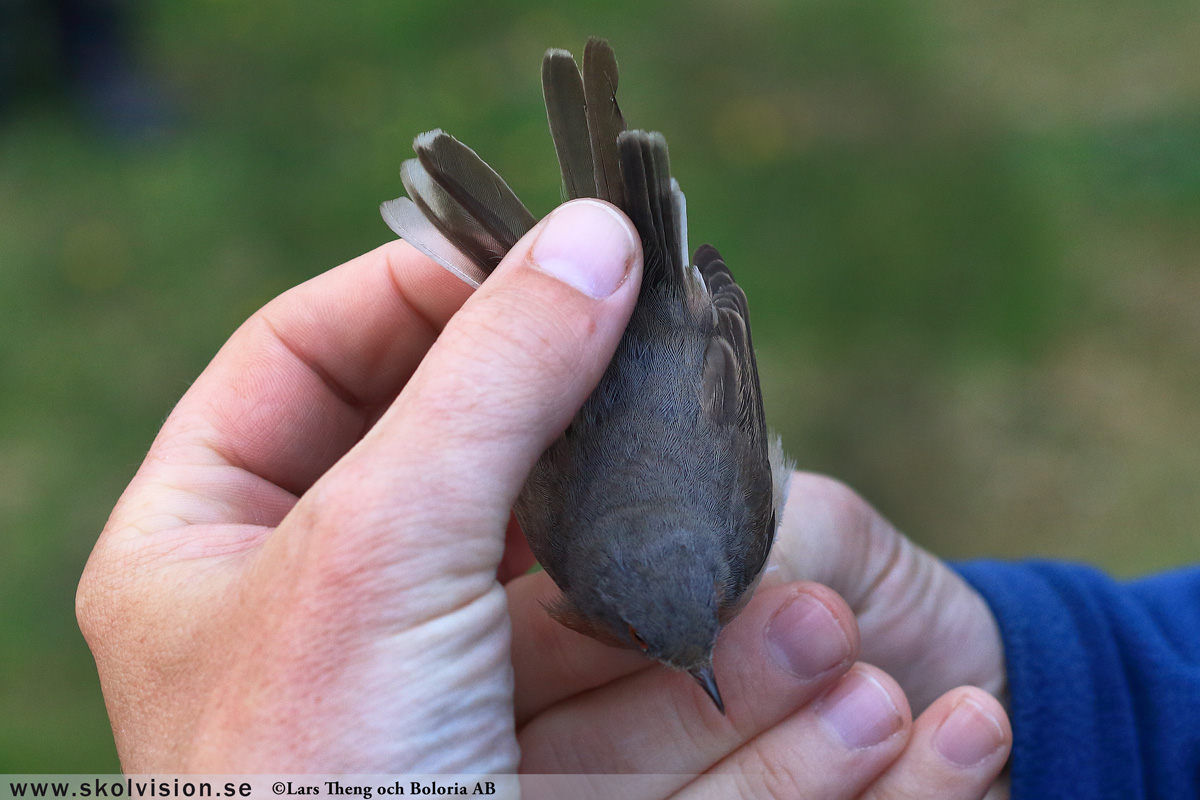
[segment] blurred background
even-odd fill
[[[1041,556],[1089,561],[1125,577],[1198,560],[1200,546],[1200,48],[1200,5],[1184,0],[744,0],[519,4],[190,0],[100,3],[100,18],[33,0],[0,0],[0,772],[116,771],[117,765],[93,664],[73,620],[74,587],[95,537],[171,406],[241,320],[279,292],[392,238],[375,208],[403,191],[397,173],[415,133],[443,126],[491,161],[539,216],[559,201],[559,180],[539,94],[539,57],[550,45],[580,51],[588,34],[610,37],[622,66],[621,105],[630,123],[666,133],[674,170],[689,198],[691,244],[716,243],[749,294],[770,419],[801,466],[847,480],[922,545],[948,558]]]

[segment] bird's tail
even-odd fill
[[[581,197],[597,197],[620,207],[624,204],[623,185],[617,145],[617,136],[627,128],[617,102],[616,95],[619,74],[615,54],[606,40],[592,37],[585,47],[582,76],[574,58],[567,50],[550,49],[544,57],[542,73],[543,91],[549,125],[563,178],[564,194],[567,200]]]
[[[638,230],[642,241],[644,262],[642,293],[662,287],[682,285],[686,281],[699,282],[699,273],[689,267],[687,248],[686,202],[678,183],[670,174],[669,156],[665,138],[659,133],[636,130],[621,133],[617,138],[624,192],[623,209]]]
[[[543,62],[542,81],[549,124],[561,170],[565,198],[596,197],[618,206],[631,218],[642,239],[645,261],[643,289],[692,276],[688,267],[685,200],[677,182],[671,178],[667,144],[662,134],[628,130],[617,101],[618,67],[612,47],[603,39],[591,38],[585,49],[582,74],[569,51],[554,49],[547,52]]]
[[[408,195],[383,203],[380,208],[382,216],[392,230],[441,265],[473,285],[478,286],[522,236],[535,225],[536,220],[503,179],[472,150],[440,129],[418,135],[413,145],[418,158],[406,160],[401,167],[401,178]]]
[[[547,116],[562,175],[565,198],[596,197],[616,205],[630,216],[641,235],[646,261],[644,288],[681,277],[688,271],[685,202],[677,184],[670,176],[666,144],[661,134],[627,130],[616,99],[618,72],[615,54],[607,42],[594,37],[586,44],[582,74],[573,56],[565,50],[549,49],[543,60],[542,77]],[[404,161],[400,174],[408,195],[383,203],[380,211],[390,227],[418,249],[471,284],[478,286],[536,221],[505,181],[471,149],[439,129],[419,135],[413,143],[417,158]]]

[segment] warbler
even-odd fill
[[[541,65],[544,97],[566,198],[595,197],[619,207],[635,225],[641,239],[645,266],[637,304],[609,367],[566,431],[542,454],[525,483],[514,510],[534,555],[563,593],[549,612],[565,626],[609,644],[636,649],[668,666],[689,672],[724,714],[725,710],[711,662],[718,633],[746,603],[768,560],[790,471],[777,441],[767,430],[745,296],[716,249],[703,244],[689,262],[685,198],[671,174],[666,140],[658,133],[627,129],[616,99],[619,69],[608,42],[594,37],[586,43],[582,71],[569,51],[550,49]],[[478,286],[536,221],[505,181],[473,151],[440,129],[416,137],[416,158],[403,162],[400,175],[408,195],[382,204],[381,213],[394,232],[468,282]]]

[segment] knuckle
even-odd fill
[[[290,567],[298,581],[303,581],[307,592],[321,595],[321,603],[330,603],[337,597],[348,598],[353,589],[373,574],[370,565],[386,558],[389,540],[372,532],[391,529],[400,524],[389,504],[375,501],[377,491],[369,485],[370,477],[357,482],[354,475],[340,474],[337,480],[319,482],[297,505],[289,522],[295,530],[305,531],[308,542],[306,549],[291,556]],[[345,491],[348,483],[361,487],[361,492]]]
[[[437,346],[436,378],[438,393],[421,392],[413,401],[420,404],[421,416],[443,434],[468,440],[477,440],[481,432],[492,438],[525,431],[533,421],[558,416],[582,378],[596,372],[598,359],[588,349],[592,319],[580,319],[568,309],[556,309],[544,303],[532,303],[526,293],[504,288],[494,291],[487,308],[461,320],[461,324],[448,326]]]
[[[795,473],[789,494],[790,509],[785,511],[786,529],[794,539],[790,550],[815,549],[821,557],[801,564],[789,562],[794,574],[830,585],[849,600],[860,595],[862,587],[870,581],[867,575],[879,573],[875,566],[888,563],[900,538],[887,522],[852,488],[838,480],[814,473]]]
[[[589,742],[589,748],[585,749],[576,746],[569,720],[564,719],[561,713],[553,713],[535,718],[517,734],[522,753],[521,771],[528,773],[557,774],[586,774],[598,771],[595,764],[614,765],[620,762],[619,755],[613,747],[610,738],[602,735],[593,737]]]
[[[551,665],[551,672],[560,678],[565,685],[586,685],[593,680],[588,663],[580,658],[580,654],[588,651],[580,649],[572,638],[564,635],[561,626],[547,614],[538,614],[530,626],[535,652],[543,653]]]
[[[480,544],[466,542],[449,555],[440,532],[445,530],[445,507],[428,497],[416,502],[418,489],[393,487],[394,502],[387,501],[389,480],[353,468],[317,485],[296,506],[284,532],[303,531],[304,546],[286,554],[287,572],[298,599],[297,610],[313,623],[315,631],[349,625],[348,620],[377,621],[382,615],[394,620],[413,620],[442,600],[397,587],[397,576],[404,575],[420,584],[419,576],[440,576],[450,584],[450,575],[471,574],[476,565],[487,560],[499,546],[489,540]],[[397,546],[396,533],[403,535],[403,546]]]
[[[145,633],[147,618],[143,608],[146,583],[138,577],[145,571],[145,553],[142,549],[117,546],[102,539],[96,546],[88,560],[76,590],[75,607],[77,623],[84,638],[94,653],[120,648],[123,640]]]
[[[124,597],[129,591],[128,575],[131,571],[128,565],[128,557],[108,546],[103,538],[97,544],[88,559],[76,590],[75,605],[76,619],[82,634],[91,648],[95,649],[112,636],[121,619],[120,607]]]
[[[89,645],[94,647],[99,638],[104,627],[103,605],[100,601],[99,596],[100,591],[90,559],[78,584],[75,600],[75,610],[77,622],[82,634]]]
[[[362,496],[345,490],[346,485],[361,485],[357,474],[346,474],[350,469],[344,466],[336,473],[331,473],[314,484],[289,513],[288,521],[298,529],[314,531],[320,539],[337,538],[338,532],[355,523],[356,518],[364,508],[372,506],[371,502],[364,502]]]

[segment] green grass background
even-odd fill
[[[288,287],[390,239],[375,206],[402,192],[397,170],[415,133],[441,126],[473,146],[505,175],[538,215],[558,202],[558,179],[540,100],[539,57],[549,45],[579,50],[589,33],[610,37],[623,67],[622,106],[632,124],[664,131],[689,202],[691,243],[716,243],[749,293],[770,419],[802,467],[832,473],[852,484],[919,542],[947,558],[1048,556],[1085,560],[1127,576],[1196,560],[1200,488],[1200,5],[1182,0],[772,0],[510,4],[163,0],[141,5],[140,40],[147,65],[173,96],[182,120],[172,137],[138,144],[106,140],[53,100],[26,102],[0,119],[0,772],[116,770],[117,766],[93,664],[73,620],[74,587],[92,543],[166,413],[226,337],[253,310]]]

